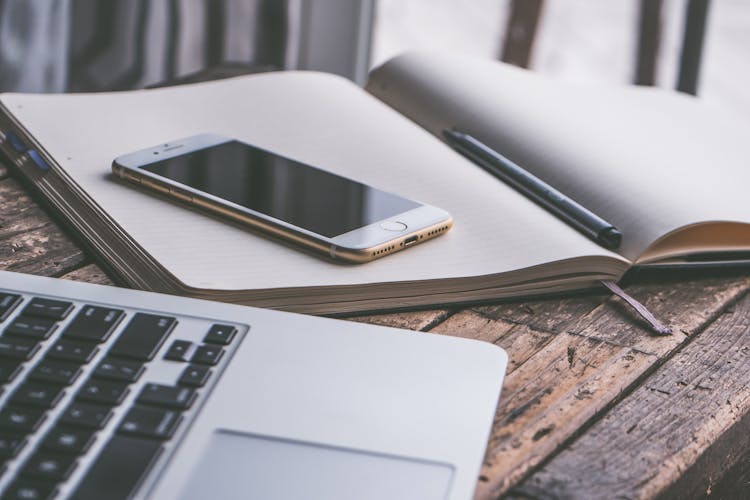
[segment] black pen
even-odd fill
[[[611,224],[555,189],[472,136],[455,130],[445,129],[443,134],[449,144],[460,153],[501,180],[517,190],[605,248],[616,249],[621,245],[622,233]]]

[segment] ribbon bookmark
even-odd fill
[[[662,335],[668,335],[672,334],[672,329],[666,326],[653,315],[645,306],[625,292],[619,285],[612,281],[599,281],[603,285],[613,293],[622,299],[650,325],[657,334]]]

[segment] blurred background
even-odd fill
[[[454,50],[522,63],[536,71],[571,81],[637,83],[677,89],[681,66],[685,72],[682,82],[689,84],[694,70],[695,90],[702,98],[738,109],[750,118],[750,3],[746,0],[600,0],[473,0],[462,2],[455,0],[380,0],[377,6],[372,61],[377,64],[406,49],[426,48],[441,50]],[[685,61],[681,60],[686,47]]]
[[[461,52],[500,60],[568,80],[653,85],[692,93],[750,115],[750,66],[747,52],[750,45],[750,2],[743,0],[347,0],[0,0],[0,91],[59,92],[122,90],[281,69],[311,69],[336,73],[363,84],[370,68],[407,49],[428,49]]]

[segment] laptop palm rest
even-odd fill
[[[218,431],[213,434],[180,498],[193,499],[219,498],[226,499],[268,498],[281,499],[329,499],[333,498],[435,500],[446,499],[453,473],[453,466],[394,456],[226,431]]]

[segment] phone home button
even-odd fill
[[[407,229],[407,225],[401,222],[395,221],[388,221],[380,223],[380,227],[385,230],[390,231],[397,232],[401,232]]]

